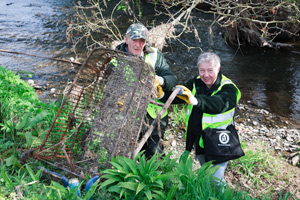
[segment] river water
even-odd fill
[[[242,102],[252,104],[265,109],[295,123],[299,124],[300,120],[300,49],[281,49],[277,50],[246,47],[237,50],[237,47],[228,46],[222,39],[217,29],[213,31],[214,37],[210,40],[207,27],[209,25],[208,16],[202,15],[194,15],[192,19],[195,26],[198,30],[201,42],[195,41],[189,33],[185,34],[180,40],[190,46],[194,46],[199,47],[189,51],[177,42],[173,41],[168,41],[169,45],[163,51],[171,67],[181,83],[193,76],[197,73],[196,65],[197,57],[201,51],[213,50],[221,57],[222,63],[222,72],[227,76],[233,80],[240,89],[242,93]],[[1,0],[0,5],[0,49],[56,58],[68,59],[75,57],[71,50],[71,44],[67,42],[65,34],[67,26],[66,21],[70,21],[74,14],[72,7],[75,1],[69,0]],[[35,73],[32,78],[39,85],[45,86],[46,91],[54,87],[62,90],[65,82],[72,81],[79,67],[63,63],[39,58],[21,55],[4,53],[0,53],[0,65],[4,66],[14,71],[21,71],[23,70]]]

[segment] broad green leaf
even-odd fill
[[[152,194],[152,199],[162,200],[166,200],[164,199],[162,199],[158,194]]]
[[[120,194],[122,189],[122,188],[117,185],[110,187],[106,190],[109,192],[114,192]]]
[[[124,183],[120,183],[119,186],[120,187],[128,189],[134,191],[136,191],[137,187],[137,183],[129,182],[122,182]]]
[[[96,181],[95,181],[86,194],[84,199],[87,200],[89,200],[93,195],[94,194],[97,187],[99,183],[100,179],[100,178]]]
[[[109,185],[113,183],[119,181],[115,179],[109,179],[100,184],[100,188],[98,189],[100,189]]]
[[[124,157],[124,160],[130,168],[133,173],[137,175],[138,175],[138,172],[136,168],[137,168],[137,164],[132,160],[128,158]]]
[[[130,168],[126,162],[125,159],[125,157],[117,156],[119,162],[122,167],[123,168],[119,170],[123,171],[127,173],[130,173]]]
[[[126,193],[126,189],[125,188],[121,188],[119,195],[120,194],[119,196],[121,200],[121,196],[122,197],[124,193],[126,194],[125,191]],[[126,199],[126,198],[125,197],[125,199]]]
[[[152,198],[151,191],[149,190],[147,190],[144,192],[148,200],[151,200]]]
[[[178,186],[179,185],[175,185],[169,190],[166,200],[172,200],[177,190]]]
[[[107,170],[103,170],[102,173],[105,174],[117,175],[121,175],[124,174],[119,171],[120,170],[115,169],[105,169]]]
[[[5,151],[10,147],[14,145],[15,144],[11,141],[8,141],[6,142],[0,146],[0,149],[5,150]],[[1,123],[0,125],[1,127]]]
[[[159,179],[157,179],[153,184],[153,185],[162,189],[163,189],[163,182]]]
[[[140,176],[144,179],[147,174],[145,170],[146,162],[145,156],[143,155],[140,160],[140,162],[138,166],[138,169],[140,173]]]
[[[41,174],[43,170],[43,168],[39,169],[39,170],[35,175],[36,180],[38,180],[39,179]]]
[[[176,174],[176,172],[167,172],[167,173],[160,175],[160,180],[162,180],[164,182],[169,179],[175,178]]]
[[[142,181],[141,177],[138,176],[134,174],[130,173],[128,174],[123,178],[127,180],[130,178],[133,178],[139,181],[140,183]]]
[[[52,187],[54,189],[59,191],[63,193],[67,193],[67,189],[62,185],[54,181],[51,181],[51,186],[48,187]]]
[[[30,120],[29,124],[25,127],[25,130],[29,130],[30,129],[39,122],[40,122],[48,115],[48,111],[46,110],[44,110],[42,111],[34,117],[30,119]]]
[[[36,181],[37,180],[33,171],[29,165],[27,164],[26,163],[26,168],[29,174],[33,181]]]
[[[143,181],[142,183],[139,183],[136,190],[136,195],[143,189],[147,186],[146,185]]]
[[[112,160],[110,162],[114,168],[115,168],[121,171],[126,171],[119,161],[112,157]]]
[[[6,164],[7,166],[11,166],[14,165],[15,162],[19,160],[14,156],[16,155],[12,154],[11,156],[5,159]]]
[[[151,158],[151,159],[147,161],[147,163],[145,167],[145,169],[148,173],[148,171],[154,169],[155,170],[153,166],[155,161],[156,161],[157,157],[157,154],[154,154]]]
[[[122,179],[120,177],[113,174],[104,174],[106,175],[102,175],[101,178],[108,179],[112,179],[118,181],[122,181]]]
[[[144,150],[143,150],[139,152],[133,160],[135,162],[139,160],[140,160],[141,156],[144,154]]]
[[[228,185],[227,185],[223,187],[226,187],[224,193],[224,199],[233,199],[233,193]]]
[[[29,147],[32,145],[33,141],[33,137],[31,132],[27,132],[23,135],[25,135],[26,142],[26,146]]]
[[[197,170],[199,172],[201,172],[207,170],[210,168],[211,168],[212,164],[212,161],[208,162],[205,163],[205,164],[201,166],[202,167]]]
[[[153,198],[156,199],[166,200],[166,197],[165,193],[164,193],[161,191],[155,190],[151,192],[155,193],[157,194],[152,194]]]
[[[30,118],[31,113],[29,112],[27,113],[26,113],[16,125],[15,128],[17,130],[19,130],[25,127],[26,124],[27,126],[28,122],[29,124]]]

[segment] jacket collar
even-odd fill
[[[116,50],[127,52],[128,52],[128,45],[124,42],[120,44],[116,47]],[[155,53],[154,52],[150,46],[149,42],[148,44],[147,42],[143,50],[145,56],[146,55],[151,53]]]
[[[218,74],[218,77],[216,81],[209,90],[210,91],[214,91],[218,89],[221,83],[222,76],[221,69]]]

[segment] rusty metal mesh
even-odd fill
[[[134,150],[138,142],[140,132],[148,104],[152,95],[155,95],[153,88],[155,73],[152,67],[145,63],[143,59],[120,52],[101,48],[93,50],[81,67],[72,84],[67,86],[64,92],[64,98],[61,106],[43,142],[33,155],[37,158],[51,163],[56,166],[62,168],[69,166],[71,172],[76,173],[80,171],[97,174],[97,170],[99,166],[108,167],[111,156],[119,155],[129,157],[131,157]],[[114,66],[112,60],[116,63]]]

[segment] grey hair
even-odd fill
[[[198,69],[199,67],[202,62],[209,62],[212,66],[216,68],[220,66],[221,64],[220,57],[216,54],[212,52],[206,52],[202,54],[198,57],[198,59],[197,63]]]

